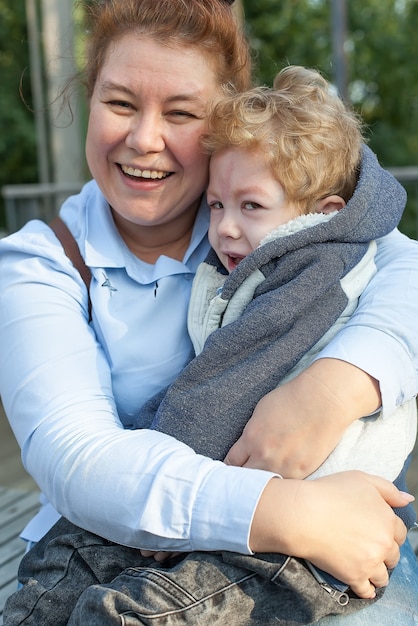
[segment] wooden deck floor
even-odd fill
[[[16,577],[18,565],[24,552],[24,544],[18,535],[26,524],[34,515],[39,507],[39,491],[35,483],[29,475],[25,472],[21,463],[19,449],[0,406],[0,626],[3,624],[2,612],[4,604],[7,598],[16,588]]]
[[[0,626],[4,623],[2,615],[4,603],[9,594],[13,592],[16,587],[16,575],[19,562],[24,550],[24,544],[19,538],[19,534],[26,524],[34,515],[38,507],[39,490],[35,482],[24,470],[20,460],[20,452],[12,432],[7,422],[0,403]],[[408,486],[410,491],[416,498],[418,511],[418,444],[417,444],[408,477]],[[418,551],[418,531],[410,534],[414,546]]]
[[[2,612],[4,604],[7,598],[16,588],[16,574],[19,562],[23,555],[24,551],[24,544],[18,535],[25,525],[34,515],[39,507],[39,495],[35,492],[25,492],[13,489],[13,490],[0,487],[0,624],[2,624]]]

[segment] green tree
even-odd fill
[[[15,0],[12,4],[7,0],[0,0],[0,74],[2,78],[2,88],[0,92],[0,127],[2,131],[0,135],[0,187],[7,184],[18,184],[37,181],[36,153],[36,141],[33,115],[23,101],[30,103],[30,85],[28,69],[28,52],[26,26],[25,4],[24,0]],[[4,211],[3,202],[0,197],[0,226],[4,226]]]
[[[415,40],[418,29],[418,0],[347,0],[348,28],[346,48],[348,71],[348,89],[352,102],[367,124],[369,142],[385,166],[414,165],[418,159],[418,65],[416,61]],[[299,64],[317,67],[328,79],[333,80],[331,37],[331,0],[243,0],[246,24],[256,58],[258,81],[270,85],[273,77],[285,64]],[[7,184],[19,184],[37,181],[36,144],[34,117],[24,100],[31,106],[29,59],[26,27],[25,0],[15,0],[12,6],[9,0],[0,0],[0,71],[2,78],[2,88],[0,92],[0,155],[2,166],[0,173],[0,186]],[[0,227],[4,225],[3,204],[0,196]]]
[[[363,117],[367,129],[366,133],[370,146],[378,155],[384,166],[388,167],[418,164],[418,65],[416,61],[416,34],[418,30],[418,0],[347,0],[347,32],[346,51],[348,75],[348,93],[353,105]],[[251,0],[244,0],[245,19],[257,63],[257,75],[261,83],[270,85],[276,72],[288,64],[298,64],[316,67],[330,80],[334,79],[333,72],[331,25],[331,0],[260,0],[256,3]],[[416,236],[418,218],[411,213],[418,215],[416,188],[407,187],[414,205],[410,204],[402,223],[404,231]]]
[[[418,1],[414,0],[347,0],[348,22],[346,47],[348,72],[348,89],[353,105],[358,109],[369,128],[370,142],[386,165],[409,165],[416,162],[418,153],[418,65],[416,61],[416,34],[418,27]],[[318,68],[332,81],[333,75],[331,40],[330,0],[285,0],[279,3],[275,0],[260,0],[256,3],[244,0],[245,14],[251,40],[257,59],[259,80],[270,85],[275,73],[286,64],[301,64]]]

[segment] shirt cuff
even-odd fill
[[[221,550],[252,554],[249,544],[249,539],[252,521],[260,498],[268,482],[279,475],[262,470],[230,466],[223,464],[217,465],[208,475],[205,482],[201,485],[195,501],[191,530],[191,542],[196,550],[202,549],[202,539],[206,550]],[[208,506],[208,502],[217,503],[216,509]],[[199,538],[199,545],[195,545],[194,537]],[[216,533],[213,532],[214,526],[218,527]]]

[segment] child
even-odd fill
[[[273,90],[261,88],[220,101],[210,117],[211,132],[203,142],[212,155],[207,199],[211,210],[209,238],[214,251],[197,271],[189,308],[189,331],[198,357],[191,362],[168,391],[155,416],[155,399],[145,406],[136,425],[160,429],[189,444],[196,452],[222,460],[251,416],[258,401],[272,389],[299,373],[350,318],[359,296],[374,273],[375,239],[397,226],[404,203],[403,191],[389,173],[382,171],[374,155],[363,145],[360,121],[331,90],[328,82],[315,71],[300,67],[286,67],[276,78]],[[377,414],[352,423],[337,447],[311,477],[357,468],[395,481],[414,445],[416,430],[416,409],[414,400],[399,408],[395,415],[383,419]]]
[[[363,144],[360,121],[331,90],[329,85],[317,72],[301,67],[286,67],[276,78],[273,90],[261,88],[220,101],[210,115],[210,133],[203,142],[211,157],[207,199],[211,211],[209,237],[213,250],[196,272],[189,309],[188,325],[196,356],[165,393],[150,400],[141,411],[135,426],[159,429],[189,444],[196,452],[222,460],[245,427],[261,397],[300,372],[351,317],[360,295],[374,273],[375,239],[397,226],[404,204],[404,192],[390,174],[381,169],[374,154]],[[383,418],[379,412],[350,424],[338,445],[309,478],[314,478],[344,470],[357,469],[380,475],[405,488],[406,459],[413,448],[416,435],[416,404],[414,400],[401,406],[394,415]],[[272,581],[280,570],[279,585],[288,585],[304,598],[300,605],[292,595],[290,614],[299,624],[321,617],[321,600],[313,599],[308,613],[305,592],[310,586],[297,569],[298,588],[285,581],[287,564],[282,571],[276,555],[262,555],[244,560],[240,555],[223,554],[212,567],[235,580],[228,567],[244,568]],[[348,588],[307,563],[308,567],[337,600]],[[416,519],[412,507],[398,512],[410,528]],[[183,570],[200,559],[191,553]],[[280,618],[287,619],[286,608]],[[180,583],[182,575],[173,578]]]

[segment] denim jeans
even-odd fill
[[[268,582],[245,575],[234,579],[234,574],[229,573],[225,579],[220,579],[217,565],[214,569],[218,574],[209,586],[213,592],[208,593],[207,567],[208,562],[205,558],[204,581],[200,580],[199,575],[187,579],[187,589],[176,583],[176,577],[171,581],[156,571],[146,578],[146,585],[140,586],[141,573],[137,570],[126,571],[107,588],[103,586],[91,587],[82,594],[67,626],[105,626],[118,625],[125,626],[152,625],[177,626],[181,624],[217,626],[271,626],[279,624],[294,626],[305,622],[303,614],[292,614],[283,603],[292,602],[291,595],[287,600],[284,592],[275,594]],[[418,626],[418,563],[409,545],[404,545],[401,565],[392,575],[389,587],[379,601],[355,613],[325,617],[314,624],[321,626]],[[136,580],[141,591],[140,599],[131,600],[128,590],[134,588]],[[199,592],[202,588],[206,590],[204,595]],[[194,585],[189,585],[194,578]]]
[[[34,548],[22,561],[19,576],[25,586],[7,601],[4,616],[4,626],[65,626],[98,626],[151,624],[168,626],[184,624],[199,625],[255,626],[283,624],[288,625],[313,623],[314,617],[304,610],[305,600],[295,602],[295,594],[283,587],[281,581],[283,561],[278,557],[277,570],[280,574],[268,580],[245,567],[247,557],[227,555],[226,559],[215,553],[197,553],[163,564],[157,564],[151,559],[142,557],[138,551],[113,544],[75,527],[63,520],[55,530],[51,540]],[[391,578],[390,586],[378,602],[350,615],[328,617],[315,622],[322,626],[393,625],[412,626],[418,624],[418,564],[410,547],[407,543],[402,550],[402,559]]]

